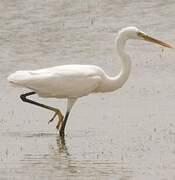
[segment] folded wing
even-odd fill
[[[37,71],[18,71],[12,74],[8,77],[8,79],[11,83],[31,89],[38,93],[40,96],[47,97],[56,97],[60,98],[71,97],[78,97],[82,96],[87,95],[95,91],[99,84],[101,79],[99,74],[98,74],[96,69],[92,66],[93,67],[87,66],[58,66],[52,68],[36,70]]]

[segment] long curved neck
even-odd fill
[[[129,56],[124,52],[125,46],[127,39],[127,38],[121,35],[117,36],[115,40],[115,44],[117,52],[119,55],[121,59],[121,68],[120,72],[117,76],[113,77],[109,77],[108,91],[113,91],[123,86],[123,85],[127,80],[129,76],[131,67],[131,62]]]

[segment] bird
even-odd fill
[[[56,127],[59,131],[60,136],[64,138],[65,132],[65,127],[70,113],[73,106],[78,98],[94,93],[102,93],[111,92],[116,90],[122,87],[127,80],[130,74],[131,68],[131,61],[129,56],[125,50],[125,46],[127,41],[131,39],[138,40],[143,40],[158,44],[164,47],[168,48],[172,48],[172,46],[158,39],[154,38],[142,31],[136,27],[126,27],[121,29],[118,33],[115,38],[115,48],[118,54],[121,61],[121,68],[117,75],[112,77],[107,74],[104,70],[97,66],[93,65],[84,65],[76,64],[56,66],[42,69],[32,70],[27,70],[17,71],[13,73],[7,77],[8,82],[21,87],[24,87],[31,90],[30,92],[19,95],[22,101],[36,105],[52,111],[55,113],[49,121],[49,123],[53,121],[57,116],[58,122]],[[32,100],[27,97],[31,96],[35,94],[44,98],[56,98],[60,99],[64,98],[67,99],[67,106],[65,116],[65,118],[59,108],[52,107]]]

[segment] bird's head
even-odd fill
[[[172,48],[172,46],[162,41],[161,41],[158,39],[152,37],[142,31],[135,27],[126,27],[119,31],[119,35],[121,35],[127,39],[134,39],[143,40],[158,44],[165,47],[170,48]]]

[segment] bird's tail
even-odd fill
[[[12,83],[12,84],[21,86],[22,85],[31,77],[30,73],[26,71],[16,71],[16,72],[12,74],[7,77],[8,82]]]

